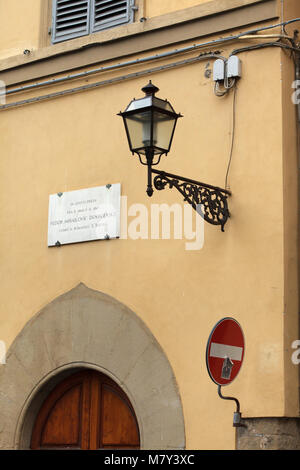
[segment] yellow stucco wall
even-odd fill
[[[52,0],[28,0],[24,1],[16,0],[0,0],[0,13],[2,21],[0,35],[0,59],[23,54],[23,51],[27,49],[31,51],[38,50],[40,46],[45,46],[50,44],[50,37],[47,29],[51,27]],[[140,10],[143,11],[144,16],[152,17],[198,5],[207,2],[207,0],[183,0],[179,2],[175,0],[164,1],[162,2],[155,0],[137,0],[137,4]]]
[[[16,0],[0,0],[0,7],[1,26],[0,37],[0,58],[22,54],[25,49],[29,50],[38,48],[41,33],[40,28],[42,9],[47,2],[47,0],[28,0],[24,1]]]
[[[185,0],[181,1],[175,0],[166,0],[162,2],[159,0],[145,0],[146,15],[150,17],[157,16],[163,14],[169,13],[173,11],[177,11],[182,9],[192,7],[204,3],[208,3],[209,0]]]
[[[297,152],[293,151],[295,143],[298,139],[297,126],[295,117],[299,111],[296,108],[291,96],[295,89],[295,65],[286,53],[282,52],[281,57],[282,89],[282,110],[283,126],[282,130],[283,140],[283,178],[285,189],[284,205],[285,223],[284,232],[285,236],[284,251],[286,260],[284,277],[285,287],[284,318],[285,358],[285,386],[287,391],[285,399],[286,409],[286,415],[293,414],[293,404],[297,398],[298,390],[293,386],[298,367],[291,360],[291,341],[297,340],[298,324],[297,317],[295,314],[298,308],[298,295],[299,283],[298,264],[299,260],[298,247],[299,243],[298,234],[299,227],[296,222],[299,209],[298,203],[290,203],[299,200],[299,191],[298,184],[295,184],[295,172],[298,165],[298,161]],[[299,2],[296,0],[282,2],[281,7],[281,15],[282,21],[286,21],[299,17]],[[286,26],[286,32],[292,37],[298,24],[291,24]]]
[[[202,250],[186,251],[185,240],[116,240],[92,242],[53,248],[47,248],[48,200],[50,194],[114,183],[122,183],[122,194],[127,196],[128,207],[135,203],[145,204],[150,212],[150,204],[182,203],[176,190],[155,191],[152,200],[146,198],[146,170],[130,155],[121,119],[115,114],[124,109],[132,98],[142,96],[141,88],[150,78],[160,89],[158,96],[168,99],[185,117],[179,120],[170,154],[162,159],[161,169],[215,185],[224,187],[231,142],[233,93],[223,98],[214,96],[212,78],[205,75],[205,70],[213,68],[211,60],[65,97],[3,111],[0,116],[1,174],[0,246],[1,256],[1,306],[0,313],[1,337],[8,347],[32,316],[56,297],[83,281],[89,287],[113,296],[133,310],[148,326],[164,350],[173,368],[182,398],[188,449],[233,449],[235,444],[235,432],[232,426],[233,404],[219,399],[216,385],[211,382],[206,371],[205,352],[208,336],[215,323],[223,317],[232,316],[242,324],[246,340],[245,361],[239,377],[224,393],[239,397],[244,417],[298,415],[297,369],[291,365],[289,347],[297,326],[297,301],[291,296],[287,321],[285,306],[287,297],[285,281],[287,257],[295,262],[295,242],[292,235],[287,248],[284,235],[287,228],[284,219],[290,201],[283,198],[286,175],[293,193],[296,177],[288,163],[282,165],[285,151],[295,158],[296,151],[294,142],[285,150],[287,139],[293,139],[296,131],[284,125],[284,112],[291,112],[288,97],[292,69],[289,62],[284,78],[280,66],[284,55],[278,48],[241,54],[244,74],[237,87],[235,143],[229,178],[232,196],[229,200],[230,218],[223,234],[219,228],[205,224],[205,241]],[[8,98],[8,102],[46,93],[39,91]],[[94,77],[87,80],[72,82],[74,86],[91,83],[100,77]],[[222,54],[227,57],[235,46],[222,47]],[[48,89],[54,92],[72,86],[68,84]],[[160,2],[148,2],[154,12]],[[289,211],[289,221],[294,224],[294,212]],[[287,389],[285,379],[294,388],[292,393]],[[16,44],[17,39],[7,39],[7,44]],[[136,218],[128,216],[128,225]],[[186,7],[197,2],[185,1]],[[166,2],[172,9],[175,2]],[[122,73],[116,72],[105,79]]]

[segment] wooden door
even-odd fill
[[[139,449],[140,445],[139,431],[135,413],[125,393],[107,376],[92,370],[85,370],[69,377],[56,386],[44,402],[36,419],[32,434],[31,449],[82,449],[86,450],[107,449]]]

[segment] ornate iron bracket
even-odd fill
[[[227,202],[227,197],[231,195],[230,191],[193,180],[151,168],[152,173],[156,174],[153,181],[154,187],[158,190],[163,190],[168,185],[171,190],[174,186],[179,191],[184,198],[199,214],[207,222],[214,225],[220,225],[222,231],[224,231],[224,227],[230,215]]]

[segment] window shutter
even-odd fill
[[[133,8],[134,4],[134,0],[93,0],[92,11],[91,26],[93,32],[119,25],[124,23],[128,23],[133,21],[134,10]]]
[[[78,37],[84,35],[89,34],[90,14],[90,4],[91,0],[53,0],[53,12],[52,35],[52,42],[54,43]]]

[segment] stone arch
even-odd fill
[[[43,400],[52,388],[65,376],[83,367],[93,368],[110,376],[127,394],[135,410],[140,429],[142,449],[185,449],[185,433],[182,406],[178,389],[173,372],[167,357],[150,331],[136,314],[112,297],[88,288],[82,283],[75,288],[52,301],[27,323],[8,350],[6,364],[0,367],[0,449],[17,449],[28,448],[34,419]]]

